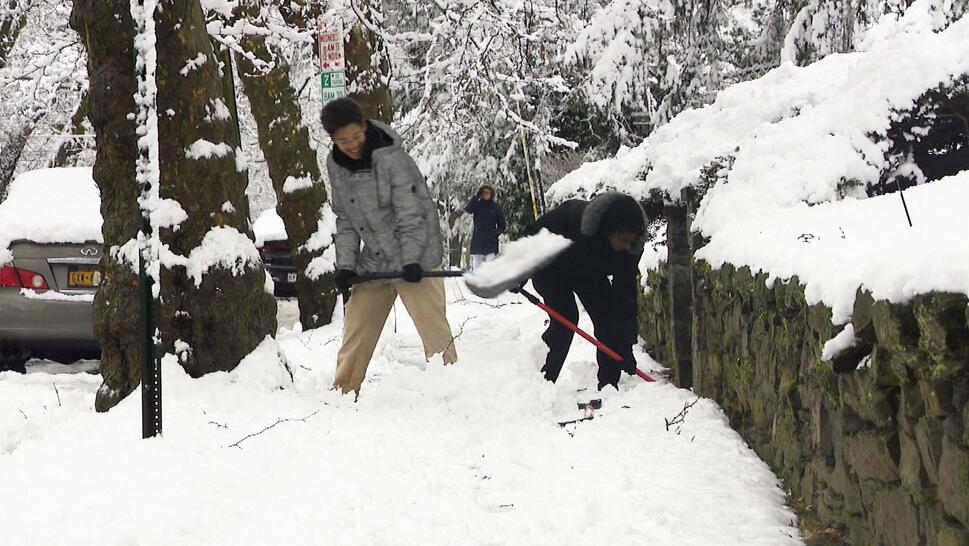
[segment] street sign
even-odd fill
[[[320,20],[318,40],[320,63],[320,73],[322,93],[322,102],[325,104],[335,99],[347,96],[346,85],[344,38],[342,21],[338,18]]]

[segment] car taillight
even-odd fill
[[[20,288],[21,284],[17,269],[9,265],[0,266],[0,287],[11,287]]]
[[[28,270],[17,268],[11,265],[0,266],[0,287],[9,287],[35,289],[47,289],[49,288],[44,278],[41,274]]]
[[[25,288],[42,289],[47,289],[49,288],[44,278],[41,274],[21,269],[18,268],[19,275],[22,283]]]

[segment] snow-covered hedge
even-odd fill
[[[832,55],[803,68],[786,63],[759,79],[726,88],[711,106],[683,112],[637,147],[621,151],[618,157],[585,165],[562,179],[548,191],[551,202],[614,188],[642,198],[682,199],[682,190],[691,188],[703,197],[691,227],[709,243],[696,256],[718,264],[746,265],[782,279],[797,275],[809,285],[809,299],[824,302],[835,310],[835,319],[845,321],[859,283],[892,301],[929,290],[969,291],[969,270],[960,272],[959,257],[951,255],[951,234],[958,214],[949,204],[965,198],[961,187],[969,183],[969,176],[958,176],[935,187],[913,192],[914,230],[910,230],[898,196],[884,196],[876,203],[862,203],[873,187],[903,175],[912,181],[925,181],[911,159],[899,156],[897,134],[900,123],[913,117],[921,99],[932,93],[965,92],[969,63],[969,18],[960,20],[936,33],[928,2],[919,1],[900,20],[889,20],[872,30],[864,52]],[[913,256],[937,269],[938,276],[928,276],[917,267],[900,266]],[[915,127],[904,138],[916,143],[929,127]],[[829,202],[823,209],[809,206]]]

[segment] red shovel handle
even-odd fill
[[[521,294],[532,303],[542,309],[551,317],[596,346],[600,350],[615,361],[621,362],[625,359],[601,342],[580,328],[575,324],[552,308],[541,301],[531,293],[524,290],[520,290]],[[647,382],[655,382],[654,378],[637,368],[635,374]]]

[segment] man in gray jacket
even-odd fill
[[[346,294],[355,275],[367,273],[402,273],[402,280],[383,282],[375,281],[355,284],[351,298],[345,308],[343,342],[338,355],[334,386],[346,393],[353,391],[358,394],[379,336],[399,294],[422,339],[426,358],[442,352],[445,364],[455,363],[457,357],[445,310],[445,292],[442,278],[425,278],[422,273],[441,268],[443,249],[438,214],[423,176],[413,159],[402,149],[400,135],[380,122],[365,119],[359,105],[350,98],[341,98],[325,104],[321,122],[335,144],[328,157],[328,171],[331,184],[331,204],[337,218],[335,280],[338,288]]]

